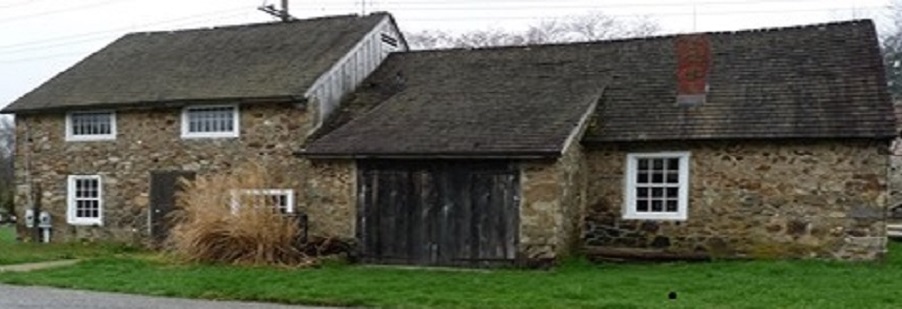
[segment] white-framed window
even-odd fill
[[[239,109],[238,105],[206,105],[204,106],[192,106],[186,107],[182,110],[181,121],[181,134],[182,138],[216,138],[239,137]]]
[[[112,111],[84,111],[82,112],[70,112],[66,114],[65,131],[66,141],[82,141],[105,140],[112,140],[116,138],[116,114]]]
[[[71,175],[68,177],[67,194],[67,222],[72,225],[102,225],[103,211],[103,194],[101,176],[97,175]]]
[[[295,201],[294,190],[288,189],[244,189],[240,190],[232,190],[231,195],[232,195],[231,206],[233,212],[237,213],[238,209],[249,204],[255,207],[271,207],[277,212],[283,214],[290,214],[295,212]]]
[[[688,196],[690,152],[660,152],[658,153],[632,153],[627,155],[624,207],[624,219],[673,220],[686,220],[688,213]]]

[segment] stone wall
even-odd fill
[[[309,207],[307,209],[310,220],[311,233],[321,235],[352,239],[356,237],[355,232],[357,213],[357,206],[356,169],[354,161],[350,160],[320,161],[312,161],[307,195]]]
[[[578,144],[573,144],[558,161],[528,161],[521,164],[521,190],[520,213],[519,251],[527,260],[551,260],[563,257],[570,253],[580,239],[583,214],[585,213],[586,181],[585,164],[582,149]]]
[[[890,153],[889,193],[888,207],[891,207],[890,219],[896,223],[902,222],[902,195],[902,139],[897,138],[892,143]]]
[[[24,212],[28,188],[26,184],[25,159],[31,160],[31,180],[42,187],[41,203],[44,210],[48,210],[54,218],[54,240],[68,240],[85,238],[135,241],[147,239],[148,232],[149,172],[157,170],[181,170],[214,173],[227,171],[246,162],[255,162],[265,165],[277,181],[295,190],[297,206],[302,211],[306,209],[306,185],[309,162],[294,157],[293,152],[300,149],[312,125],[309,112],[290,104],[276,103],[260,103],[240,106],[240,138],[182,139],[180,135],[180,109],[134,110],[117,112],[117,139],[109,141],[65,142],[64,114],[28,115],[17,115],[16,122],[18,146],[16,160],[17,195],[16,206],[20,212]],[[103,177],[103,227],[71,226],[66,223],[67,176],[72,174],[97,174]],[[26,127],[30,134],[31,143],[26,140]],[[318,220],[311,215],[311,221]]]
[[[884,142],[853,140],[825,140],[821,141],[780,141],[714,142],[625,144],[596,147],[586,153],[589,170],[589,207],[585,238],[587,245],[617,247],[652,248],[673,251],[706,252],[716,256],[733,257],[815,257],[868,260],[878,258],[885,252],[886,241],[885,226],[887,194],[888,145]],[[688,221],[622,220],[625,163],[627,152],[691,151]]]

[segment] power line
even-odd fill
[[[754,15],[784,13],[800,13],[842,11],[850,9],[848,8],[824,8],[820,9],[779,10],[738,11],[713,11],[685,12],[657,13],[625,14],[606,14],[606,16],[615,17],[648,17],[706,15]],[[535,20],[546,19],[550,17],[524,16],[496,16],[470,16],[452,17],[418,18],[397,18],[402,21],[435,21],[433,22],[460,20],[484,20],[488,19],[499,20]],[[884,7],[857,7],[857,9],[881,9]]]
[[[108,0],[85,5],[56,10],[48,11],[43,12],[34,14],[22,15],[0,20],[0,24],[38,17],[44,17],[48,15],[51,15],[76,11],[88,9],[101,6],[110,3],[117,2],[134,1],[132,0]]]
[[[25,62],[55,58],[78,55],[87,53],[89,52],[68,52],[66,53],[54,54],[50,55],[35,57],[24,58],[9,60],[0,60],[0,64],[5,64],[14,63]]]
[[[20,1],[8,4],[2,5],[0,5],[0,9],[5,8],[9,8],[27,5],[33,4],[33,3],[41,1],[42,0],[23,0],[25,1]]]
[[[82,55],[90,53],[97,50],[89,50],[91,51],[70,52],[54,54],[43,56],[22,58],[6,60],[0,60],[0,64],[5,64],[25,62],[55,58],[77,55]],[[195,24],[201,22],[208,22],[214,20],[227,18],[247,14],[243,11],[242,13],[225,15],[217,17],[189,23],[182,24],[180,25],[184,25]]]
[[[62,45],[67,45],[58,43],[58,41],[67,41],[75,39],[90,37],[95,37],[95,36],[134,30],[140,28],[154,26],[195,19],[202,17],[213,16],[240,11],[251,10],[246,7],[237,7],[201,14],[197,14],[173,19],[157,21],[143,24],[106,30],[97,31],[57,37],[13,44],[0,46],[0,50],[7,49],[12,49],[19,50],[19,47],[38,45],[42,47],[46,47]],[[85,40],[79,40],[72,43],[81,42]]]
[[[566,5],[574,2],[560,1],[556,3],[564,3],[565,5],[536,5],[549,3],[545,1],[533,1],[515,0],[511,1],[495,0],[490,2],[457,0],[453,2],[426,2],[421,0],[408,2],[379,2],[377,6],[388,7],[395,7],[405,10],[505,10],[531,9],[536,8],[541,9],[561,7],[572,8],[596,8],[607,9],[653,7],[681,7],[704,6],[725,6],[736,5],[777,4],[823,3],[823,0],[760,0],[738,1],[709,1],[690,3],[659,2],[653,3],[621,3],[592,5],[580,4]],[[359,6],[360,2],[334,2],[327,4],[320,5],[312,4],[301,4],[300,6],[315,8],[332,7],[349,8]],[[461,5],[470,5],[475,2],[479,2],[479,7],[461,7]],[[369,7],[376,6],[370,3]],[[505,6],[502,4],[510,4]]]

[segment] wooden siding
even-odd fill
[[[400,51],[407,51],[408,47],[394,23],[390,18],[386,17],[374,30],[369,33],[350,51],[327,72],[317,80],[305,95],[309,100],[318,106],[318,116],[316,128],[336,109],[345,95],[353,91],[368,75],[374,71],[391,52]],[[398,39],[399,45],[395,47],[382,42],[382,34],[390,35]]]

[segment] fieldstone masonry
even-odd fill
[[[344,160],[324,161],[320,160],[312,162],[307,196],[310,207],[306,208],[310,219],[311,230],[319,234],[337,237],[345,239],[355,239],[357,208],[356,166],[353,160]]]
[[[705,252],[715,256],[768,258],[781,257],[819,257],[858,260],[878,259],[886,250],[886,218],[888,157],[886,143],[866,140],[824,140],[820,141],[757,141],[623,144],[594,148],[586,153],[589,170],[589,207],[585,238],[587,245],[616,247],[653,248],[670,251]],[[625,163],[627,152],[691,150],[688,221],[626,220],[622,218]]]
[[[622,247],[701,252],[728,257],[824,257],[865,260],[878,258],[885,250],[890,158],[885,142],[861,140],[826,140],[818,141],[755,141],[609,144],[586,147],[572,144],[558,161],[521,161],[520,252],[528,260],[556,260],[574,251],[580,245]],[[245,162],[261,163],[281,182],[295,190],[297,208],[309,214],[312,234],[355,238],[356,206],[356,168],[353,160],[310,161],[295,157],[293,152],[301,148],[312,127],[312,112],[287,104],[241,104],[240,138],[186,139],[180,138],[180,108],[117,111],[118,138],[112,141],[65,142],[64,114],[17,115],[17,209],[24,212],[27,191],[25,159],[30,160],[30,179],[42,186],[41,205],[54,216],[54,240],[101,239],[142,242],[148,239],[149,172],[157,170],[182,170],[210,173],[225,172]],[[689,219],[683,221],[622,220],[624,165],[628,152],[687,150],[691,152]],[[104,226],[71,226],[66,223],[67,175],[96,174],[103,176],[104,204]]]
[[[556,161],[532,161],[521,163],[521,188],[519,246],[519,251],[525,259],[532,261],[551,260],[563,257],[570,253],[579,243],[585,206],[586,188],[585,162],[582,149],[577,143],[566,149],[564,156]]]
[[[117,139],[110,141],[65,142],[64,113],[32,115],[22,114],[16,116],[18,146],[16,159],[17,209],[24,212],[28,187],[26,180],[26,157],[31,163],[31,180],[41,185],[43,192],[41,198],[42,208],[53,215],[54,241],[81,239],[109,239],[123,241],[144,241],[148,234],[149,172],[157,170],[180,170],[213,173],[225,172],[245,162],[257,162],[267,167],[276,182],[283,183],[295,190],[297,206],[303,212],[306,208],[306,183],[310,167],[307,161],[296,158],[292,153],[300,148],[311,128],[312,120],[308,111],[288,103],[259,103],[240,105],[240,138],[182,139],[180,135],[180,109],[128,110],[116,111]],[[103,196],[103,227],[73,226],[66,223],[67,176],[73,174],[97,174],[102,176]],[[26,137],[26,129],[31,140]]]

